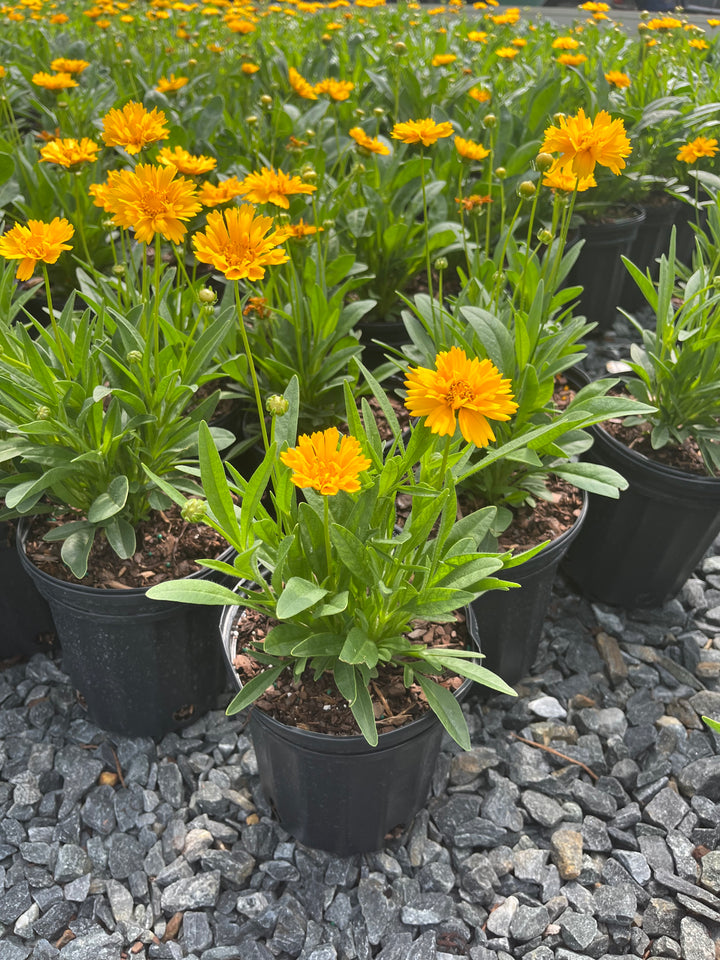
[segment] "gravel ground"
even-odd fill
[[[519,686],[519,698],[472,696],[466,706],[474,749],[462,754],[448,740],[435,771],[431,799],[406,833],[375,854],[341,859],[297,845],[274,821],[258,786],[255,755],[240,718],[226,718],[221,708],[159,743],[113,737],[87,721],[57,661],[40,654],[0,673],[0,960],[117,960],[122,957],[203,960],[449,960],[455,956],[479,960],[580,960],[609,957],[715,960],[720,935],[720,741],[699,719],[704,714],[720,717],[720,539],[678,597],[660,609],[630,613],[590,604],[558,581],[535,668]],[[591,346],[591,368],[597,370],[622,347],[627,327],[619,321],[617,334]]]

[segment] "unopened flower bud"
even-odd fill
[[[190,58],[188,61],[188,66],[196,66],[198,62],[196,58]]]
[[[553,234],[549,229],[545,228],[541,228],[537,234],[537,238],[539,242],[543,244],[548,245],[552,242],[553,238]]]
[[[362,118],[366,115],[364,109],[357,107],[354,111],[354,115],[358,117],[358,118]]]
[[[208,287],[203,287],[198,292],[198,297],[202,304],[214,304],[217,299],[217,295],[215,291]]]
[[[137,350],[129,351],[126,357],[128,364],[132,365],[141,363],[143,359],[143,355],[141,351]]]
[[[206,502],[198,498],[189,498],[182,508],[181,513],[182,519],[187,522],[194,523],[202,521],[206,515]]]
[[[134,63],[131,59],[127,58],[122,61],[122,62],[124,66],[130,66]]]
[[[401,55],[407,52],[407,45],[402,41],[396,41],[393,47],[394,51],[399,55]]]
[[[520,198],[525,200],[533,198],[536,192],[535,184],[531,181],[522,181],[518,187],[518,194]]]
[[[507,174],[506,168],[500,166],[495,168],[494,173],[498,180],[503,180],[506,178]]]
[[[375,107],[373,110],[373,115],[377,117],[381,117],[385,115],[385,110],[381,107]]]
[[[557,124],[561,123],[559,122],[564,119],[566,115],[562,112],[558,112],[553,115],[553,119],[556,124]]]
[[[41,405],[37,407],[36,414],[36,418],[39,420],[46,420],[50,418],[52,413],[51,408],[45,405]]]
[[[120,277],[124,276],[126,272],[126,268],[124,264],[117,263],[112,268],[112,272],[115,276]]]
[[[275,417],[285,415],[289,408],[289,403],[287,399],[280,395],[276,394],[268,397],[266,401],[266,411]]]
[[[335,225],[335,220],[330,218],[323,220],[322,224],[323,230],[328,230],[332,229]]]
[[[553,163],[554,159],[551,154],[542,152],[537,155],[535,162],[536,169],[541,172],[545,172],[549,170]]]
[[[445,271],[448,267],[448,261],[446,257],[437,257],[434,262],[434,268],[438,271]]]
[[[314,139],[316,135],[316,131],[312,128],[307,128],[305,131],[305,135],[309,140]]]
[[[353,172],[359,175],[364,173],[367,170],[364,164],[360,162],[356,162],[353,168]]]
[[[485,116],[483,123],[486,128],[491,128],[495,126],[497,122],[497,116],[491,113]]]
[[[314,166],[307,162],[301,169],[300,174],[302,181],[312,183],[317,179],[317,172]]]
[[[717,275],[713,277],[712,283],[715,289],[720,289],[720,276]]]
[[[265,94],[260,97],[260,101],[266,108],[272,106],[272,98],[269,94]]]
[[[250,115],[245,118],[246,125],[250,126],[254,126],[258,121],[258,117],[255,115]]]
[[[321,42],[326,45],[332,42],[332,36],[326,33],[321,36]]]

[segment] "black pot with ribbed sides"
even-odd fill
[[[343,856],[382,849],[387,834],[396,828],[407,826],[426,803],[444,729],[431,711],[404,726],[380,734],[378,746],[372,748],[362,736],[338,736],[304,730],[281,723],[254,706],[250,714],[250,725],[262,788],[284,829],[305,845]],[[220,624],[224,649],[229,665],[234,663],[236,642],[232,629],[241,608],[232,607],[225,610]],[[465,680],[455,693],[456,698],[463,699],[472,687],[472,681]],[[475,638],[473,612],[466,608],[468,632]],[[232,668],[236,686],[241,687],[237,672]]]
[[[589,457],[620,472],[630,485],[616,500],[590,494],[586,522],[564,558],[563,572],[590,599],[627,608],[659,606],[677,593],[720,531],[720,479],[686,473],[653,461],[622,444],[599,426],[589,428],[595,439]]]
[[[220,608],[150,600],[144,588],[102,589],[56,579],[34,566],[24,550],[30,524],[23,518],[18,529],[18,550],[22,564],[51,608],[62,650],[62,666],[86,707],[90,719],[100,727],[125,736],[158,738],[195,720],[214,706],[225,685],[225,670],[218,642]],[[214,571],[200,570],[192,577],[218,577]]]
[[[1,522],[0,527],[0,661],[18,657],[28,657],[48,647],[55,633],[55,629],[49,607],[22,566],[19,559],[15,541],[16,523]]]
[[[584,493],[582,509],[574,524],[532,558],[520,565],[506,570],[504,574],[506,579],[521,586],[505,591],[494,590],[481,595],[471,604],[476,620],[480,646],[484,655],[483,666],[496,673],[511,685],[527,675],[536,657],[544,623],[551,598],[552,588],[560,562],[580,532],[587,512],[588,496]]]

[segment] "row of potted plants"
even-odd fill
[[[593,327],[577,305],[583,289],[573,279],[584,244],[571,242],[578,206],[605,174],[620,182],[643,128],[630,140],[623,119],[602,109],[553,117],[547,96],[516,176],[496,168],[513,97],[505,76],[501,115],[482,114],[487,147],[445,118],[455,95],[445,83],[430,116],[347,133],[373,167],[350,159],[337,112],[360,80],[310,83],[303,65],[286,76],[296,96],[313,103],[326,136],[312,138],[312,165],[300,176],[273,163],[277,140],[269,134],[260,167],[226,176],[224,202],[201,219],[201,205],[213,192],[182,173],[183,148],[145,163],[142,151],[166,138],[166,118],[149,98],[111,107],[101,122],[104,141],[125,164],[88,184],[73,174],[53,220],[35,219],[18,195],[20,176],[39,176],[31,136],[11,97],[10,210],[24,214],[1,235],[0,456],[4,520],[19,519],[20,558],[52,608],[68,672],[97,722],[123,733],[159,735],[206,710],[222,684],[222,653],[215,634],[222,606],[228,661],[243,685],[230,710],[250,705],[264,784],[286,824],[309,843],[347,853],[379,846],[386,831],[411,816],[424,799],[443,726],[463,748],[470,744],[458,698],[473,680],[505,693],[531,664],[552,572],[572,538],[568,572],[590,595],[613,603],[658,603],[676,590],[719,529],[716,268],[720,251],[717,181],[705,172],[707,232],[700,232],[692,266],[678,263],[673,233],[654,282],[655,263],[627,269],[657,318],[654,332],[641,326],[625,383],[608,379],[585,385],[571,379]],[[679,484],[677,464],[654,468],[651,458],[683,447],[696,474],[679,494],[704,510],[668,547],[668,496],[637,475],[642,466]],[[398,347],[381,349],[379,367],[358,327],[381,302],[383,274],[403,325]],[[619,550],[604,503],[636,544],[646,521],[659,540],[645,554],[683,560],[683,570],[648,574],[647,557],[627,546],[625,567],[599,550],[595,538]],[[320,820],[309,822],[273,771],[297,763],[298,740],[331,756],[295,779]],[[381,808],[361,837],[347,832],[356,818],[337,803],[338,763],[347,769],[362,809]],[[559,526],[524,536],[538,505],[562,499],[567,498],[562,549],[546,548]],[[456,154],[487,164],[485,196],[468,192],[461,161],[447,150],[454,134]],[[78,132],[48,142],[43,162],[93,151]],[[649,450],[613,459],[620,444],[598,425],[607,421]],[[542,574],[534,622],[517,618],[540,563]],[[485,665],[455,614],[475,609]],[[398,23],[394,13],[365,24],[369,48]],[[39,269],[44,281],[44,306],[30,312],[35,290],[23,288]],[[395,261],[412,262],[414,291],[403,292]],[[647,520],[646,488],[662,502],[662,521]],[[448,219],[448,187],[458,177],[459,217]],[[389,170],[396,219],[387,226],[388,195],[379,188]],[[370,777],[357,771],[360,753],[385,768]],[[393,780],[412,801],[403,813],[390,798]],[[291,218],[266,216],[252,204],[288,209]],[[410,760],[400,758],[419,730],[432,742],[416,741]],[[526,649],[508,656],[510,640],[520,632]],[[227,6],[222,28],[231,31],[237,9]],[[74,260],[76,293],[62,280]],[[230,401],[229,417],[215,418],[219,400]],[[93,208],[103,214],[93,222],[74,215]]]

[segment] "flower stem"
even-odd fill
[[[49,315],[57,347],[57,354],[59,358],[64,372],[67,379],[71,379],[71,373],[63,345],[61,332],[57,324],[53,308],[51,292],[47,267],[43,262],[42,267],[44,276],[46,297]]]
[[[234,284],[236,307],[239,322],[242,341],[248,363],[248,367],[252,381],[263,440],[264,448],[267,453],[270,445],[266,427],[263,406],[255,366],[246,331],[242,308],[239,286],[237,279]]]
[[[423,209],[423,218],[425,239],[426,266],[428,286],[433,324],[435,321],[435,315],[433,289],[430,254],[429,235],[427,202],[424,171],[424,150],[421,149],[420,156],[420,174],[422,191]]]
[[[329,523],[330,519],[329,514],[329,495],[323,495],[324,511],[324,532],[328,579],[332,576],[331,542],[330,540]]]

